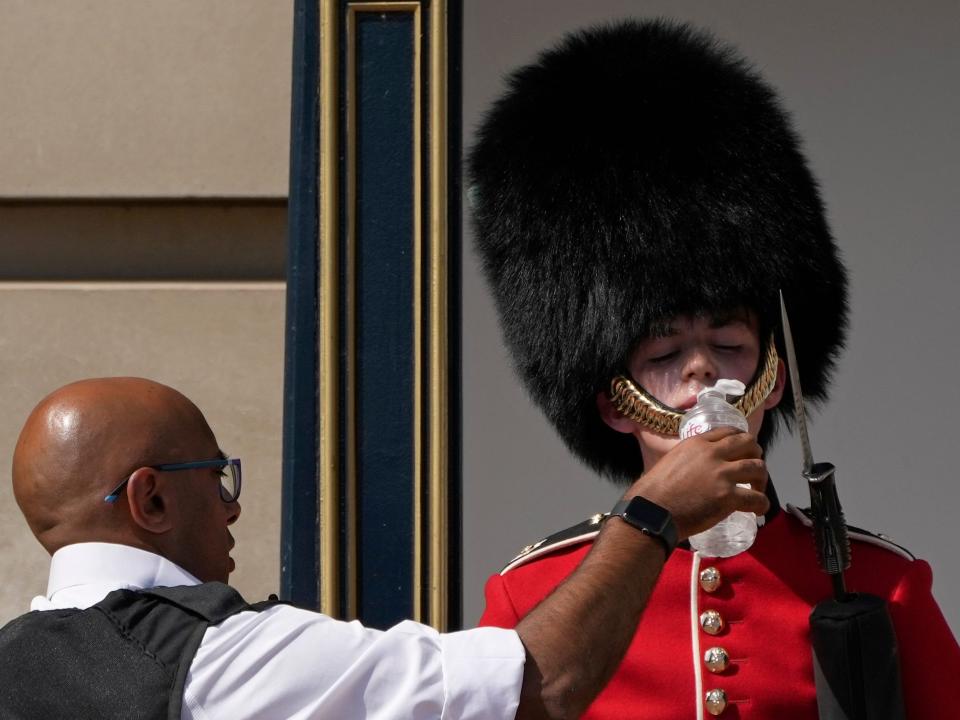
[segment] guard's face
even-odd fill
[[[694,406],[699,390],[712,385],[720,378],[741,380],[747,386],[757,369],[760,355],[760,347],[756,320],[750,314],[740,318],[722,319],[684,316],[673,320],[658,336],[643,340],[635,347],[629,366],[631,377],[649,393],[666,405],[682,411]]]
[[[683,412],[696,404],[697,392],[721,379],[736,379],[748,386],[757,369],[760,357],[760,344],[756,318],[747,312],[730,316],[713,318],[682,316],[676,318],[654,336],[641,341],[636,347],[630,359],[629,369],[632,379],[660,402]],[[644,466],[648,468],[664,453],[679,442],[678,438],[661,435],[635,423],[632,432],[637,438],[644,456]],[[751,432],[756,435],[763,420],[763,406],[748,417]]]

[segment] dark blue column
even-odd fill
[[[282,587],[285,597],[382,628],[410,616],[454,628],[460,623],[459,283],[460,151],[460,2],[296,2],[295,30],[285,408]],[[436,591],[438,572],[446,580],[443,592]],[[443,500],[443,513],[431,500]]]
[[[414,124],[416,58],[415,53],[415,15],[410,12],[357,14],[354,30],[355,56],[356,205],[355,210],[356,304],[355,323],[356,341],[356,439],[358,615],[376,627],[386,627],[413,615],[414,499],[414,317],[417,301],[414,295],[415,252],[414,219],[415,205],[414,142],[417,129]]]
[[[317,474],[317,356],[318,118],[317,87],[319,72],[318,6],[316,0],[295,0],[292,87],[290,178],[288,214],[287,285],[284,391],[280,593],[282,597],[307,607],[319,607],[318,582],[319,566],[317,524],[318,491]]]

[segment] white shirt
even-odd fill
[[[446,634],[407,620],[384,632],[365,628],[359,623],[338,621],[317,613],[279,605],[261,612],[245,611],[228,618],[220,625],[208,628],[188,674],[181,713],[182,719],[205,720],[252,718],[305,719],[393,718],[468,720],[515,718],[522,681],[525,651],[514,630],[482,628]],[[103,543],[82,543],[61,548],[52,558],[47,594],[33,599],[31,610],[90,607],[115,589],[142,589],[160,586],[197,585],[199,581],[180,567],[155,554],[127,546]]]

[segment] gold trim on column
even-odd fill
[[[357,561],[358,551],[357,518],[356,395],[356,308],[357,304],[356,257],[357,236],[356,181],[357,106],[356,71],[356,19],[352,8],[348,6],[346,16],[346,86],[345,109],[346,176],[345,187],[346,200],[345,285],[345,367],[344,380],[345,421],[343,426],[345,455],[343,459],[345,483],[344,491],[345,553],[345,593],[345,619],[356,619],[358,612],[358,584]]]
[[[422,110],[422,91],[421,84],[422,62],[422,20],[420,3],[411,3],[414,7],[414,40],[413,157],[414,161],[413,176],[414,207],[413,250],[413,323],[414,327],[413,348],[414,361],[413,376],[414,380],[413,397],[413,476],[414,480],[413,497],[414,507],[413,530],[413,618],[419,622],[424,622],[423,593],[423,524],[422,520],[423,476],[423,383],[424,379],[423,336],[423,231]]]
[[[449,479],[448,456],[448,301],[447,268],[448,255],[447,146],[447,105],[448,99],[447,76],[447,3],[443,0],[433,0],[430,13],[430,298],[429,388],[430,392],[429,423],[430,472],[429,543],[429,624],[442,631],[447,629],[449,589],[448,580],[449,561],[448,530]]]
[[[319,322],[318,405],[319,445],[318,454],[319,502],[319,571],[318,575],[320,610],[333,617],[340,617],[339,556],[339,441],[338,284],[338,155],[337,147],[338,125],[338,33],[337,0],[320,0],[319,175],[318,200],[319,221],[318,284]]]

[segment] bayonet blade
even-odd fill
[[[794,413],[797,429],[801,442],[803,458],[803,472],[805,476],[810,474],[814,463],[806,421],[804,402],[800,382],[799,371],[796,359],[796,354],[783,294],[781,289],[779,295],[783,333],[787,358],[788,369],[794,402]]]
[[[816,550],[819,563],[822,569],[831,576],[834,587],[835,599],[842,602],[848,598],[842,573],[850,566],[850,550],[847,530],[836,488],[834,465],[824,462],[814,464],[809,438],[795,349],[782,290],[780,291],[780,304],[785,348],[794,401],[796,425],[801,442],[803,457],[803,474],[807,481],[811,496],[811,510]]]

